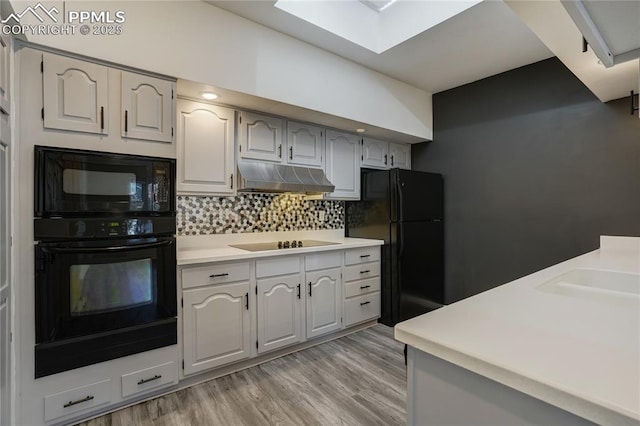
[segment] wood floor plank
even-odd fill
[[[81,426],[236,425],[400,425],[406,423],[406,372],[403,353],[403,345],[394,340],[392,328],[379,324],[372,327],[330,342],[285,356],[254,367],[170,394],[82,423]]]

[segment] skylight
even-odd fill
[[[286,12],[373,52],[379,54],[445,21],[478,3],[483,0],[317,0],[277,0],[274,6]]]

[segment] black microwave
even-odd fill
[[[175,160],[171,159],[80,150],[35,146],[35,193],[34,216],[39,218],[66,217],[118,216],[122,217],[151,216],[175,216]]]

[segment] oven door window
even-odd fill
[[[118,262],[103,264],[83,264],[70,266],[70,298],[69,303],[71,317],[119,311],[149,305],[155,303],[155,284],[153,280],[153,262],[151,258],[132,261]]]
[[[129,327],[146,324],[175,316],[176,312],[176,287],[174,270],[168,266],[175,264],[175,238],[168,237],[139,240],[116,240],[63,243],[42,243],[37,246],[37,257],[39,265],[36,277],[36,307],[37,339],[38,343],[89,335]]]

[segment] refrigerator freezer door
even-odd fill
[[[444,192],[442,175],[434,173],[430,173],[396,169],[391,169],[390,188],[392,202],[391,209],[391,220],[399,222],[422,221],[436,219],[442,219],[444,215],[443,197]]]
[[[430,311],[439,307],[444,303],[444,255],[443,251],[444,239],[444,229],[443,222],[429,221],[431,222],[408,222],[398,223],[397,266],[399,303],[398,321],[402,321]]]

